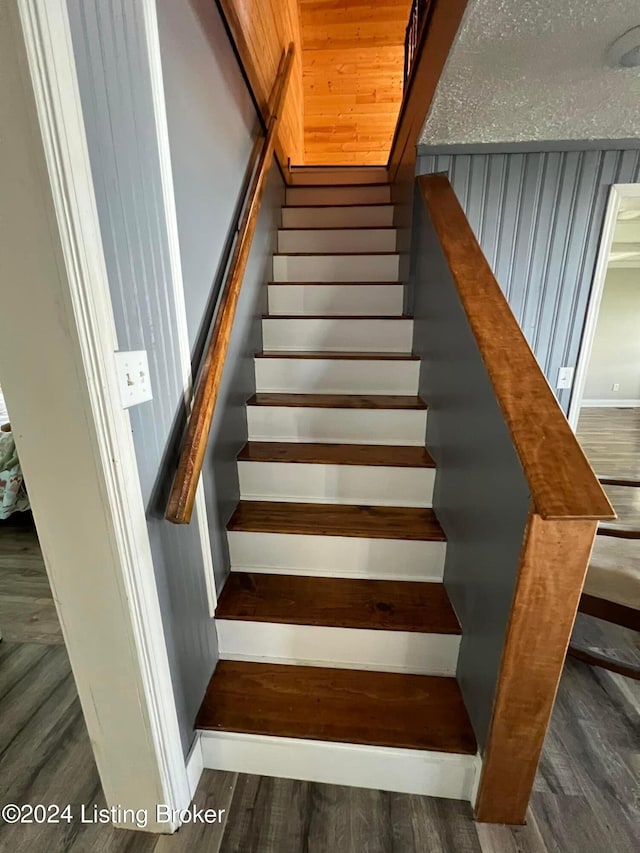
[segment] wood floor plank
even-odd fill
[[[192,851],[207,851],[207,853],[218,853],[222,844],[231,805],[238,782],[238,774],[231,772],[204,770],[193,799],[194,805],[199,809],[211,809],[216,811],[221,819],[212,823],[198,822],[184,823],[178,832],[171,836],[160,836],[154,849],[154,853],[192,853]]]
[[[460,627],[443,584],[439,583],[301,576],[243,572],[232,572],[226,582],[218,602],[216,617],[222,619],[350,628],[446,634],[460,634]]]
[[[256,501],[240,501],[228,524],[228,530],[235,531],[268,532],[287,534],[299,534],[428,541],[446,541],[446,537],[432,509],[418,508]]]
[[[311,783],[293,780],[263,777],[242,774],[238,778],[231,805],[229,821],[222,842],[220,853],[299,853],[315,849],[307,845],[309,802]],[[209,846],[201,849],[209,851]]]
[[[410,446],[335,444],[284,442],[258,442],[250,441],[243,447],[238,456],[238,460],[256,462],[282,462],[316,464],[368,466],[422,468],[435,468],[435,462],[424,447]]]
[[[243,662],[221,660],[217,665],[196,720],[196,728],[267,735],[440,751],[450,753],[475,754],[476,744],[457,683],[454,678]]]
[[[384,409],[423,410],[427,408],[426,404],[420,397],[412,395],[353,395],[331,394],[261,393],[253,394],[246,404],[250,406],[330,408],[347,409]]]

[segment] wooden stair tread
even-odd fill
[[[334,360],[355,360],[418,361],[420,357],[412,353],[373,352],[346,352],[332,351],[328,352],[320,351],[264,351],[255,354],[255,358],[313,359]]]
[[[251,406],[292,407],[354,409],[386,409],[423,410],[428,407],[420,397],[412,395],[367,395],[272,393],[266,393],[260,392],[253,395],[246,403]]]
[[[369,250],[363,251],[354,251],[350,252],[325,250],[326,251],[300,252],[280,252],[274,253],[273,257],[321,257],[325,256],[336,257],[347,257],[352,256],[359,257],[364,256],[368,257],[387,256],[391,255],[395,256],[400,254],[398,250],[388,251],[373,251]],[[372,285],[376,282],[365,282]],[[387,284],[390,282],[382,282]],[[397,284],[401,282],[393,282]],[[278,282],[271,282],[277,284]]]
[[[337,444],[284,442],[256,442],[250,441],[243,447],[238,456],[238,460],[257,462],[273,462],[306,463],[370,466],[431,468],[435,467],[435,462],[424,447],[412,446]]]
[[[409,540],[418,541],[446,541],[446,537],[432,509],[416,508],[330,504],[255,501],[240,501],[228,524],[228,530],[235,531],[278,533]]]
[[[298,231],[367,231],[373,230],[378,231],[399,231],[398,227],[393,225],[385,225],[337,226],[311,226],[306,225],[302,226],[281,226],[277,229],[279,232]]]
[[[286,281],[269,281],[267,286],[360,286],[404,286],[405,282],[396,280],[394,281],[292,281],[288,280]],[[317,252],[312,255],[317,256],[324,254],[338,255],[336,254],[350,255],[367,254],[369,253],[341,253],[327,252],[325,253]],[[395,253],[374,253],[377,254],[397,254]]]
[[[475,738],[455,679],[443,677],[219,660],[194,725],[199,729],[437,751],[473,755],[477,752]]]
[[[269,314],[263,314],[261,319],[266,320],[347,320],[353,321],[369,320],[399,320],[408,321],[414,318],[410,315],[325,315],[319,315],[297,314],[289,315],[279,314],[275,315]],[[305,282],[308,284],[312,282]]]
[[[282,206],[282,210],[305,208],[312,208],[316,209],[329,208],[346,208],[379,207],[390,207],[394,206],[391,201],[383,202],[364,202],[349,203],[331,202],[322,204],[302,203],[296,204],[288,203]]]
[[[426,582],[336,578],[241,572],[232,572],[226,582],[218,602],[216,618],[221,619],[334,627],[444,634],[460,634],[460,627],[443,584]]]

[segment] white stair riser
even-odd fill
[[[228,531],[228,537],[232,570],[313,576],[428,581],[442,581],[446,546],[445,542],[377,539],[299,534],[286,534],[242,531]]]
[[[413,320],[401,319],[365,319],[361,320],[345,319],[288,319],[266,318],[262,320],[263,340],[264,351],[358,352],[411,353],[413,344]]]
[[[270,315],[331,316],[357,315],[364,316],[401,316],[403,312],[404,288],[402,284],[373,284],[369,285],[327,284],[284,284],[280,285],[270,284],[268,288],[268,306]]]
[[[451,676],[455,675],[461,636],[453,635],[367,629],[359,629],[249,621],[217,619],[216,623],[220,656],[224,659],[363,670],[388,671],[412,674]]]
[[[427,410],[381,409],[345,409],[286,406],[256,406],[248,405],[247,410],[249,441],[318,442],[423,446],[425,441]]]
[[[390,185],[372,185],[371,186],[301,187],[287,187],[286,192],[286,205],[360,205],[387,204],[391,202]]]
[[[289,184],[295,186],[351,186],[363,184],[388,184],[388,173],[385,166],[355,166],[350,168],[326,166],[291,166],[289,172]]]
[[[473,800],[481,765],[479,756],[453,754],[433,751],[396,748],[217,731],[199,731],[204,768],[317,782],[469,801]]]
[[[373,206],[307,207],[298,207],[282,208],[282,227],[287,228],[325,228],[334,229],[338,228],[389,227],[393,225],[394,209],[393,205]]]
[[[379,252],[395,252],[397,245],[397,233],[395,229],[361,229],[348,228],[338,229],[282,230],[278,232],[278,251],[282,253],[314,253],[351,252],[356,253]]]
[[[256,462],[240,460],[238,465],[241,499],[250,500],[309,502],[388,506],[431,507],[435,474],[435,469],[355,465],[339,465],[314,463]]]
[[[299,358],[255,358],[256,388],[257,392],[359,394],[414,395],[418,394],[419,362],[411,360],[387,360]]]
[[[273,282],[368,282],[393,282],[399,280],[399,254],[328,255],[273,255]]]

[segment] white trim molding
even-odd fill
[[[194,796],[204,769],[201,742],[201,736],[200,732],[196,731],[192,745],[186,760],[186,769],[190,793],[192,800]]]
[[[577,428],[581,408],[587,404],[583,399],[589,364],[593,347],[600,308],[606,279],[616,223],[622,200],[626,198],[635,198],[640,200],[640,184],[613,184],[610,190],[601,237],[582,339],[577,362],[567,418],[574,432]],[[620,406],[621,402],[617,401],[615,406]]]
[[[640,399],[613,399],[582,399],[581,408],[636,408],[640,407]]]
[[[365,745],[273,736],[202,730],[200,734],[204,768],[374,789],[471,801],[475,796],[481,764],[478,755],[466,755],[423,750]]]
[[[187,807],[191,799],[128,413],[121,406],[113,354],[117,344],[65,0],[20,0],[0,7],[0,90],[4,121],[11,131],[0,136],[2,178],[0,246],[5,280],[15,284],[3,290],[3,309],[0,313],[0,360],[2,380],[52,590],[107,803],[129,809],[146,808],[152,817],[159,802],[177,811]],[[150,820],[147,830],[169,832],[178,826]]]
[[[143,14],[155,119],[168,246],[175,312],[175,317],[186,407],[190,410],[192,402],[192,383],[191,360],[178,228],[164,87],[156,4],[155,0],[143,0]],[[217,604],[214,569],[205,495],[202,478],[200,477],[196,493],[194,519],[199,531],[209,611],[211,617],[215,616]]]

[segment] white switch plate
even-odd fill
[[[561,367],[558,374],[557,389],[570,389],[572,385],[574,372],[574,368],[570,367]]]
[[[123,408],[127,408],[152,399],[147,352],[144,350],[139,351],[115,352],[116,366]]]

